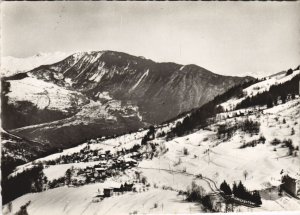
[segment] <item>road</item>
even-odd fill
[[[140,170],[147,169],[161,171],[165,171],[170,173],[181,174],[195,177],[195,180],[202,180],[206,182],[210,188],[211,189],[209,194],[207,195],[214,196],[220,197],[217,199],[222,199],[223,204],[224,203],[230,201],[238,205],[240,205],[253,208],[258,206],[256,206],[254,205],[246,202],[246,201],[231,197],[225,196],[222,191],[221,191],[213,180],[207,177],[203,176],[197,177],[199,176],[191,173],[173,170],[161,168],[140,167],[135,167],[138,169],[142,169]]]

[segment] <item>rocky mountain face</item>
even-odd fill
[[[5,102],[2,107],[4,120],[3,127],[10,130],[14,134],[33,140],[52,144],[56,147],[63,148],[78,144],[86,139],[104,135],[109,136],[131,131],[153,124],[158,124],[175,117],[179,114],[200,106],[212,99],[217,95],[224,92],[234,85],[254,79],[250,77],[235,77],[218,75],[196,65],[181,65],[174,63],[157,63],[151,60],[123,53],[110,51],[102,51],[100,52],[86,52],[74,54],[59,62],[49,65],[44,65],[25,73],[3,79],[1,84],[7,88],[2,89],[2,98]],[[23,124],[15,116],[24,117]],[[7,119],[8,114],[11,118]]]
[[[74,89],[87,95],[94,100],[99,100],[104,92],[109,96],[120,101],[125,102],[129,101],[133,104],[138,106],[143,117],[144,121],[151,123],[160,123],[169,119],[181,113],[200,106],[234,85],[252,79],[249,77],[234,77],[217,75],[205,69],[195,65],[188,65],[184,66],[173,63],[157,63],[147,59],[133,56],[123,53],[108,51],[100,52],[81,53],[73,55],[62,61],[52,65],[39,67],[29,73],[37,78],[52,82],[59,85]]]

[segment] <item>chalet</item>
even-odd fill
[[[96,168],[95,169],[96,173],[97,171],[97,177],[98,175],[102,176],[105,172],[107,169],[108,168],[98,167]]]
[[[294,196],[295,197],[300,194],[300,180],[290,176],[287,174],[283,176],[281,182],[282,180],[281,188],[288,193]]]
[[[99,158],[97,156],[93,156],[92,158],[91,156],[91,161],[97,161]]]
[[[136,152],[133,152],[131,158],[136,159],[140,157],[140,153]]]
[[[114,190],[116,191],[120,191],[121,187],[121,184],[119,183],[115,183],[115,184],[109,187],[107,187],[103,189],[103,193],[104,197],[109,197],[113,196],[114,192]]]
[[[126,167],[127,166],[137,166],[138,162],[135,160],[131,158],[125,158]]]
[[[95,176],[94,175],[94,173],[92,172],[86,172],[86,176],[91,177]]]
[[[119,187],[114,187],[113,190],[114,193],[118,193],[123,192],[123,186],[122,185]]]
[[[113,193],[114,188],[112,187],[108,187],[110,188],[104,188],[103,193],[104,193],[104,197],[110,197],[114,194]]]
[[[96,168],[101,167],[107,167],[107,161],[101,160],[103,161],[101,161],[96,165],[95,166]]]
[[[97,144],[97,140],[92,139],[91,142],[93,144]]]
[[[100,155],[99,153],[99,158],[102,160],[106,159],[106,154],[105,153],[101,153]]]
[[[89,173],[87,174],[93,173],[93,170],[95,169],[90,168],[86,168],[85,173]]]

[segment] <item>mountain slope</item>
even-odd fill
[[[118,52],[108,51],[100,52],[85,52],[73,54],[65,59],[54,64],[41,66],[30,71],[2,79],[2,95],[3,103],[2,107],[3,127],[20,136],[32,140],[49,144],[56,148],[66,148],[77,144],[87,139],[100,136],[109,136],[133,131],[151,124],[163,122],[193,108],[198,107],[236,84],[251,80],[251,77],[234,77],[218,75],[196,65],[181,65],[173,63],[157,63],[150,60]]]
[[[174,192],[184,193],[193,182],[202,187],[204,193],[211,198],[213,210],[225,213],[226,204],[218,188],[225,179],[230,185],[241,181],[249,191],[258,190],[262,199],[262,203],[260,207],[243,204],[239,201],[235,202],[233,212],[244,211],[264,212],[269,211],[294,211],[300,209],[300,201],[285,192],[279,193],[282,175],[287,174],[295,178],[300,178],[299,163],[300,159],[299,148],[300,99],[299,86],[295,98],[290,97],[284,102],[278,97],[278,103],[272,107],[263,106],[253,106],[237,110],[220,111],[207,119],[207,123],[203,128],[191,130],[180,137],[176,136],[170,138],[170,134],[176,125],[183,122],[185,118],[180,118],[167,124],[155,127],[155,138],[143,141],[148,131],[141,131],[105,140],[101,139],[87,141],[76,147],[18,166],[10,177],[15,177],[39,163],[43,164],[43,172],[51,181],[44,184],[46,188],[54,179],[58,188],[48,188],[40,193],[27,194],[11,202],[12,213],[16,212],[23,205],[30,201],[28,212],[37,213],[51,207],[56,208],[58,214],[65,214],[64,208],[74,213],[95,212],[99,209],[103,209],[109,214],[128,212],[129,204],[139,213],[164,212],[173,214],[172,205],[181,208],[180,212],[185,213],[191,212],[191,208],[184,207],[189,204],[185,195],[178,195],[183,201],[174,200]],[[134,183],[139,185],[137,174],[141,178],[146,178],[147,186],[142,191],[125,193],[110,197],[98,202],[94,202],[94,197],[102,193],[103,189],[116,183]],[[88,176],[91,169],[98,169],[99,165],[110,166],[117,165],[112,170],[106,170],[107,176],[101,179],[96,175]],[[262,81],[243,88],[249,95],[254,95],[257,90],[256,86],[265,86],[266,82]],[[117,164],[123,160],[130,160],[136,159],[138,165],[121,169]],[[198,208],[192,207],[194,212],[200,212],[206,210],[202,202],[198,202]],[[67,186],[67,169],[72,172],[71,185]],[[79,205],[78,194],[84,192],[85,200]],[[111,157],[107,160],[95,155],[102,155],[107,152]],[[289,78],[283,79],[279,74],[276,79],[288,84]],[[225,92],[219,99],[221,103],[224,99],[231,100]],[[296,71],[290,78],[299,78],[299,73]],[[49,197],[60,200],[49,202],[45,201]],[[165,195],[167,190],[174,201]],[[78,180],[83,180],[83,186],[77,184]],[[160,212],[155,207],[155,200],[159,206]],[[7,212],[10,206],[6,204],[4,208]],[[113,206],[115,205],[122,207],[120,211]],[[276,86],[275,82],[266,89]],[[252,126],[245,126],[252,121]],[[159,200],[158,196],[165,196]],[[244,94],[244,99],[248,94]],[[226,129],[222,130],[223,125]]]
[[[94,99],[98,99],[99,93],[106,92],[113,98],[123,101],[130,101],[139,107],[141,114],[146,122],[153,123],[159,123],[171,118],[181,113],[200,106],[210,100],[217,95],[234,85],[252,79],[249,77],[233,77],[217,75],[205,69],[195,65],[187,65],[185,66],[173,63],[157,63],[150,60],[129,55],[124,53],[109,51],[98,52],[80,53],[71,56],[64,60],[55,64],[38,68],[29,73],[40,79],[53,82],[63,86],[67,86],[71,88],[84,93]]]

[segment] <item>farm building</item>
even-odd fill
[[[114,188],[112,187],[108,188],[104,188],[103,193],[104,193],[104,197],[109,197],[113,196],[113,192]]]
[[[295,197],[300,194],[300,180],[296,178],[292,177],[287,174],[282,177],[282,182],[281,186],[283,190],[292,195]]]
[[[120,189],[121,185],[120,183],[115,183],[115,184],[109,187],[104,188],[103,191],[103,196],[106,197],[110,197],[114,195],[114,191],[117,191],[115,190]]]

